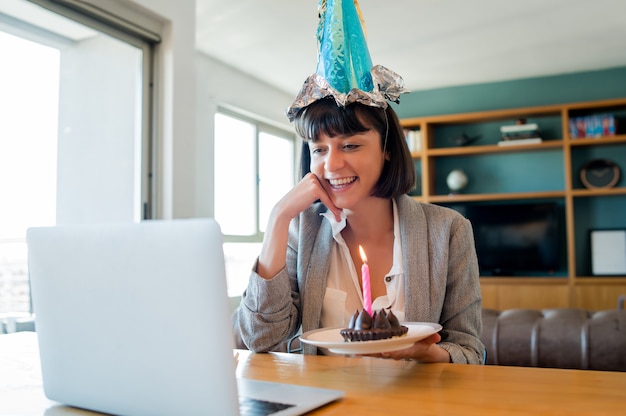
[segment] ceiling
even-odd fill
[[[365,21],[369,51],[374,64],[381,64],[400,74],[411,91],[534,77],[626,66],[626,1],[622,0],[470,0],[361,0],[359,4]],[[296,94],[307,76],[315,72],[317,57],[317,0],[197,0],[197,49],[226,64],[263,81],[289,94]]]

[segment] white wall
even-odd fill
[[[195,149],[195,98],[196,84],[194,67],[195,21],[195,0],[125,0],[124,3],[134,4],[148,11],[154,18],[162,21],[162,41],[157,50],[158,61],[157,82],[160,93],[157,107],[158,169],[156,196],[157,200],[157,218],[179,218],[195,216],[194,183],[194,166],[193,161]]]
[[[195,187],[196,197],[196,214],[202,216],[213,216],[213,180],[214,174],[212,161],[214,157],[213,150],[214,134],[213,117],[218,107],[230,108],[255,117],[270,124],[287,129],[293,130],[285,114],[285,110],[291,103],[294,97],[288,95],[258,81],[199,52],[196,56],[197,82],[197,128],[196,179]]]
[[[158,84],[162,92],[159,100],[158,113],[160,174],[158,178],[159,186],[157,194],[158,203],[157,216],[163,218],[204,217],[213,215],[212,185],[213,179],[213,116],[218,106],[229,106],[261,117],[267,121],[290,128],[284,112],[295,97],[281,92],[196,52],[195,47],[195,0],[119,0],[132,5],[138,6],[163,22],[162,42],[158,49],[159,80]]]

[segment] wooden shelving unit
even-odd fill
[[[616,308],[619,295],[626,294],[626,276],[603,277],[591,275],[589,255],[588,230],[595,228],[626,228],[626,98],[609,100],[404,119],[403,128],[421,130],[421,150],[412,154],[418,171],[419,183],[414,198],[423,202],[448,205],[494,201],[556,200],[564,206],[566,247],[563,274],[548,276],[481,277],[484,306],[500,309],[520,307],[527,308],[576,307],[598,310]],[[584,162],[596,158],[609,158],[621,167],[622,177],[615,188],[587,190],[579,179],[579,170]],[[575,117],[602,113],[612,113],[618,118],[617,135],[597,138],[570,138],[569,121]],[[544,134],[543,143],[526,145],[498,146],[500,125],[511,124],[520,117],[538,123]],[[468,171],[472,185],[458,194],[450,194],[445,186],[445,179],[452,166]],[[498,163],[503,170],[528,163],[528,177],[526,181],[519,175],[499,174]],[[451,138],[462,133],[482,136],[480,140],[466,146],[457,146]],[[542,171],[549,172],[543,181]]]

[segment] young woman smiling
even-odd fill
[[[401,321],[436,322],[442,324],[442,330],[404,350],[381,354],[385,357],[433,362],[483,363],[484,347],[479,338],[481,327],[481,298],[478,267],[471,225],[462,215],[448,208],[417,202],[407,195],[416,185],[415,169],[398,118],[390,106],[383,108],[357,103],[339,107],[333,98],[324,98],[314,102],[299,111],[294,119],[296,130],[303,139],[301,159],[301,181],[273,207],[266,230],[262,250],[253,269],[237,313],[242,339],[252,351],[280,350],[295,334],[321,328],[347,325],[355,310],[363,308],[359,246],[367,253],[371,279],[372,309],[391,309]],[[304,353],[320,353],[314,346],[303,345]]]

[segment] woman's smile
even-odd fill
[[[350,176],[352,177],[347,177],[335,179],[327,179],[328,182],[333,190],[340,190],[345,188],[356,181],[357,180],[357,176]]]

